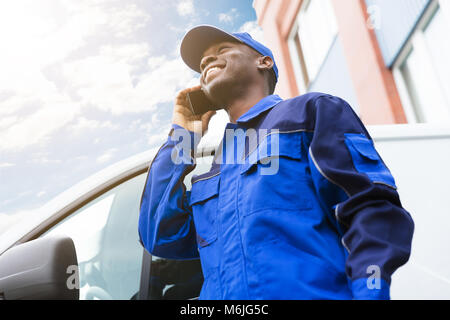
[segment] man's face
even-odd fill
[[[233,92],[233,87],[237,86],[244,88],[256,78],[262,76],[258,73],[257,64],[259,54],[245,44],[234,42],[222,42],[211,46],[203,53],[200,67],[201,75],[200,82],[204,92],[213,98],[222,96]]]

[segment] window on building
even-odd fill
[[[450,54],[450,41],[448,35],[450,24],[446,16],[448,14],[436,1],[429,8],[409,41],[405,46],[394,67],[394,74],[409,123],[433,123],[450,121],[450,62],[448,58]]]
[[[330,49],[337,34],[337,26],[331,2],[328,0],[305,0],[300,10],[290,36],[288,42],[300,92],[301,91],[306,91],[317,75]]]

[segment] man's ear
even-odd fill
[[[266,69],[269,70],[273,67],[274,63],[271,57],[267,56],[260,56],[259,58],[258,56],[257,65],[258,69],[262,71]]]

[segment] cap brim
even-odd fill
[[[191,69],[200,73],[200,63],[204,52],[213,44],[226,41],[237,42],[242,42],[240,39],[224,31],[213,26],[205,25],[201,25],[189,30],[183,38],[180,49],[180,53],[183,60]]]

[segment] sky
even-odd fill
[[[263,41],[262,32],[256,22],[256,16],[251,0],[124,0],[15,0],[0,2],[0,134],[0,218],[32,211],[85,178],[114,163],[139,153],[159,147],[165,140],[170,128],[174,98],[177,92],[198,83],[199,75],[189,69],[181,60],[179,49],[182,37],[191,27],[201,24],[212,24],[230,32],[247,31],[258,40]],[[223,118],[223,113],[216,116]]]

